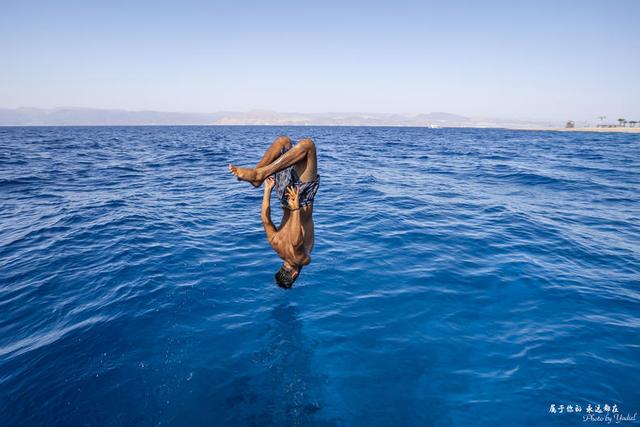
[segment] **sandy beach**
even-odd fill
[[[593,127],[571,128],[555,128],[551,127],[547,128],[531,128],[523,127],[521,128],[514,128],[512,129],[523,130],[548,131],[573,132],[593,132],[608,133],[612,132],[619,133],[640,133],[640,127],[617,127],[613,128],[599,127]]]
[[[561,128],[556,130],[562,131],[573,132],[607,132],[628,133],[640,133],[640,127],[617,127],[613,128],[593,127],[586,127],[582,128]]]

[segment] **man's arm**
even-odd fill
[[[270,215],[270,202],[271,192],[275,183],[274,177],[270,177],[265,181],[261,216],[262,214],[262,221],[267,237],[268,241],[270,242],[277,232],[277,230],[272,221]]]

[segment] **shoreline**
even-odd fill
[[[572,128],[534,128],[516,127],[514,128],[503,128],[506,129],[517,130],[540,131],[546,131],[569,132],[587,132],[610,133],[640,133],[640,127],[632,127],[634,128],[626,127],[609,128],[605,127],[594,127]]]
[[[202,126],[211,127],[299,127],[383,127],[410,128],[420,128],[436,130],[449,129],[494,129],[528,131],[580,132],[615,133],[640,133],[640,127],[628,128],[630,127],[623,128],[619,127],[615,128],[597,127],[570,128],[550,127],[511,127],[497,126],[493,127],[483,126],[445,126],[433,128],[426,126],[394,125],[374,124],[361,125],[357,124],[246,124],[227,124],[209,123],[195,124],[142,123],[138,124],[131,123],[123,124],[97,124],[0,124],[0,128],[41,127],[198,127]]]

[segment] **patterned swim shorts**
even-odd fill
[[[293,165],[285,169],[276,173],[273,175],[276,181],[275,187],[277,196],[280,200],[282,207],[285,208],[290,209],[286,191],[289,186],[294,186],[300,189],[299,197],[300,207],[304,206],[311,205],[318,190],[320,182],[320,177],[318,174],[313,181],[305,182],[301,181]],[[282,154],[289,150],[283,149]]]

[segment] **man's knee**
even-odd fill
[[[298,141],[297,145],[304,149],[306,151],[316,150],[315,149],[315,145],[312,139],[308,138],[306,138]]]
[[[292,142],[290,138],[288,136],[282,135],[283,136],[278,136],[274,142],[274,143],[283,148],[289,148],[292,146]]]

